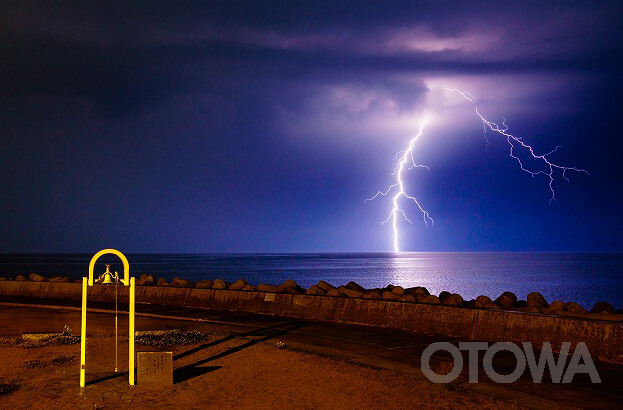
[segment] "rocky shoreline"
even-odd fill
[[[156,278],[149,274],[141,274],[136,283],[139,286],[172,287],[241,291],[250,291],[272,293],[283,293],[369,299],[461,307],[465,308],[509,310],[522,312],[572,316],[577,315],[593,315],[610,316],[609,320],[623,320],[623,309],[616,310],[609,302],[597,302],[589,311],[576,302],[564,302],[560,300],[556,300],[550,303],[538,292],[530,292],[525,299],[519,299],[513,292],[504,292],[495,299],[483,295],[471,300],[465,300],[460,294],[443,291],[438,295],[433,295],[424,287],[417,287],[405,288],[389,284],[383,288],[366,289],[353,281],[341,286],[334,286],[324,281],[305,289],[300,286],[293,280],[288,280],[279,285],[261,283],[256,286],[250,284],[244,279],[229,283],[221,279],[194,281],[179,278],[175,278],[169,282],[164,278]],[[27,276],[18,275],[14,278],[6,277],[0,277],[0,281],[22,281],[59,283],[80,282],[71,280],[67,277],[56,276],[48,278],[40,274],[32,273]]]

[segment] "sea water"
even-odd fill
[[[515,292],[519,299],[525,299],[527,294],[534,291],[542,293],[549,302],[555,300],[574,301],[589,309],[598,301],[608,301],[618,309],[623,308],[623,254],[555,253],[316,253],[304,254],[128,254],[133,277],[145,273],[168,279],[178,277],[195,280],[220,278],[231,282],[243,277],[253,284],[263,283],[278,284],[288,279],[293,279],[304,288],[323,280],[337,286],[353,280],[366,288],[383,287],[390,284],[406,287],[423,286],[435,295],[444,290],[461,294],[465,300],[484,295],[494,298],[505,291]],[[0,259],[0,276],[37,273],[70,277],[76,279],[86,275],[91,254],[1,254]],[[105,256],[96,267],[96,274],[104,271],[103,263],[113,263],[112,269],[121,273],[123,267],[115,257]]]

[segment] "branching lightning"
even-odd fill
[[[501,126],[494,122],[488,120],[479,112],[476,100],[470,93],[454,88],[445,90],[457,93],[473,104],[476,115],[482,121],[483,132],[486,142],[486,148],[491,142],[486,134],[488,129],[504,137],[509,145],[509,156],[518,162],[520,169],[532,176],[543,175],[549,179],[548,185],[551,192],[550,202],[556,199],[554,187],[554,183],[557,171],[568,182],[567,171],[571,171],[589,174],[586,170],[574,167],[563,166],[551,161],[548,157],[562,147],[557,146],[546,154],[536,154],[533,147],[526,143],[522,139],[508,132],[508,126],[504,117]],[[385,224],[391,221],[393,233],[393,247],[395,252],[399,252],[399,239],[398,222],[399,216],[403,217],[407,222],[412,223],[405,212],[401,207],[401,199],[406,199],[415,203],[422,215],[425,225],[433,224],[434,220],[413,195],[407,194],[403,181],[403,171],[415,168],[424,168],[429,169],[426,165],[416,164],[413,153],[415,144],[423,133],[424,121],[422,121],[416,136],[411,139],[406,150],[398,152],[393,159],[398,161],[391,175],[396,177],[396,182],[388,187],[386,191],[379,191],[372,197],[365,200],[365,202],[370,201],[380,196],[388,196],[391,192],[396,191],[392,198],[392,208],[390,214],[381,224]],[[547,171],[539,170],[534,171],[526,168],[520,158],[515,154],[515,150],[523,149],[530,154],[534,160],[541,162]]]
[[[426,165],[416,164],[413,154],[414,147],[416,142],[423,133],[424,125],[424,121],[421,121],[418,133],[411,140],[407,149],[397,153],[394,159],[399,159],[392,175],[396,176],[396,183],[390,185],[386,192],[379,191],[372,197],[365,200],[370,201],[380,196],[386,196],[397,187],[397,191],[392,200],[393,206],[389,216],[381,223],[384,224],[391,220],[393,232],[393,246],[395,252],[399,252],[399,235],[397,223],[399,214],[408,222],[412,224],[412,222],[400,206],[400,199],[404,198],[414,202],[422,214],[424,222],[428,227],[429,220],[432,225],[435,221],[422,207],[415,197],[406,193],[403,181],[403,172],[408,165],[409,170],[416,167],[429,169]]]
[[[551,194],[550,202],[555,199],[555,191],[553,185],[555,178],[555,171],[559,171],[564,179],[569,183],[569,180],[566,175],[567,170],[589,174],[586,170],[574,167],[561,166],[549,160],[548,156],[556,152],[562,146],[557,146],[549,152],[541,155],[537,155],[532,146],[526,143],[519,137],[517,137],[507,132],[508,128],[505,117],[503,119],[502,128],[494,122],[488,120],[479,112],[476,100],[470,93],[454,88],[446,90],[458,93],[473,104],[476,114],[482,122],[485,132],[487,128],[505,137],[510,148],[509,153],[510,157],[516,160],[520,166],[521,170],[529,174],[533,177],[540,174],[548,177]],[[519,147],[527,150],[534,159],[542,162],[549,171],[532,171],[526,168],[519,157],[515,155],[514,150]]]

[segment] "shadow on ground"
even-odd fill
[[[229,341],[254,337],[258,337],[238,346],[232,347],[222,352],[178,368],[174,369],[173,375],[174,383],[179,383],[211,372],[220,369],[222,366],[202,366],[202,365],[229,355],[239,352],[256,344],[278,337],[285,335],[306,325],[304,322],[287,322],[273,325],[247,332],[233,334],[214,341],[208,342],[187,351],[178,354],[172,359],[175,361],[191,355],[199,353],[207,349]],[[108,375],[86,382],[87,386],[121,377],[127,377],[128,371]]]
[[[273,325],[252,331],[231,335],[199,346],[179,354],[174,357],[174,361],[200,352],[208,348],[230,341],[241,338],[258,337],[239,346],[232,347],[222,352],[175,369],[174,372],[174,383],[177,383],[188,380],[219,369],[222,367],[218,366],[200,367],[204,364],[227,356],[241,351],[254,345],[274,338],[279,337],[305,326],[304,322],[293,322]]]
[[[128,375],[128,372],[118,372],[112,374],[88,381],[84,384],[87,386],[90,386],[98,383],[117,378]]]

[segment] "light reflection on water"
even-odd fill
[[[306,288],[322,279],[337,286],[353,280],[367,288],[382,287],[390,283],[404,287],[425,286],[435,295],[444,290],[458,293],[468,300],[482,294],[495,297],[504,291],[513,291],[521,299],[534,290],[540,292],[550,301],[557,299],[576,301],[590,309],[595,302],[603,300],[614,304],[617,309],[623,307],[623,254],[533,253],[355,253],[351,254],[240,254],[234,255],[220,254],[182,255],[148,254],[128,255],[132,274],[149,273],[170,279],[177,276],[194,280],[221,278],[230,282],[244,276],[251,283],[280,283],[287,279],[293,279]],[[5,255],[0,255],[0,276],[34,272],[50,275],[66,275],[76,278],[85,275],[91,255]],[[100,259],[101,264],[113,262],[113,268],[121,272],[121,265],[113,257]]]

